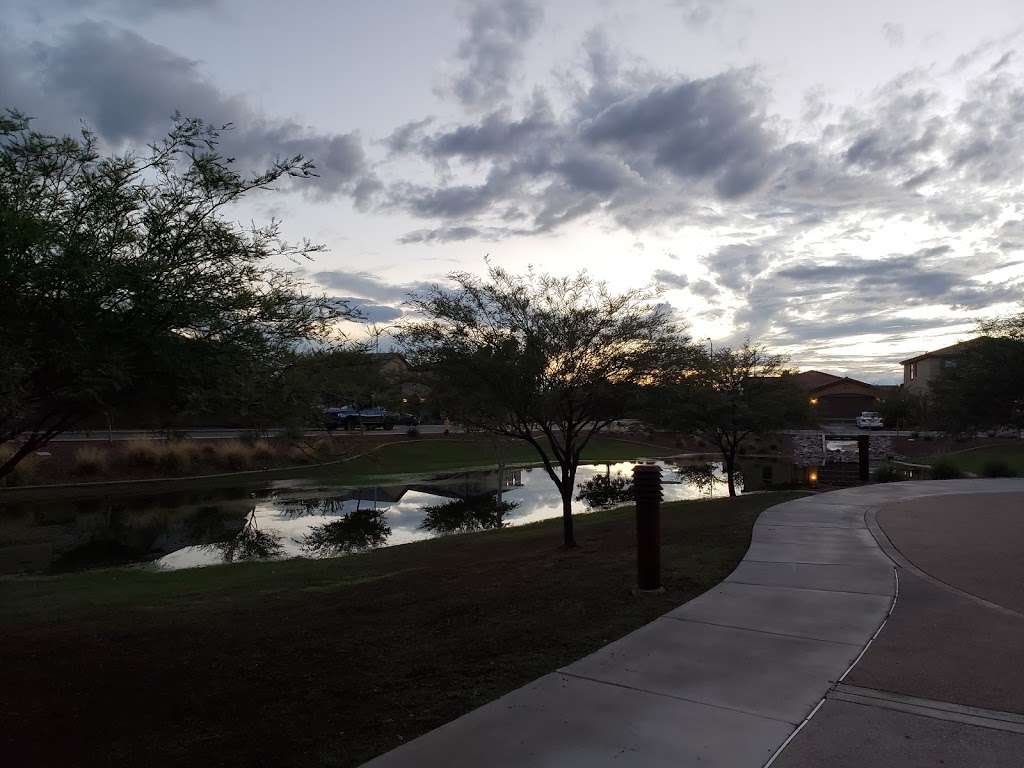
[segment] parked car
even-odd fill
[[[881,413],[865,411],[860,414],[856,419],[856,424],[858,428],[867,429],[882,429],[884,425]]]
[[[417,426],[420,422],[419,418],[412,414],[404,412],[394,414],[396,424],[404,426]]]
[[[353,406],[325,408],[324,412],[324,426],[329,432],[339,428],[349,430],[359,428],[392,430],[396,423],[402,423],[401,418],[403,414],[394,413],[384,408],[358,408]]]

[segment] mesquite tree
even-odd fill
[[[786,375],[785,359],[749,342],[738,348],[721,347],[712,353],[703,350],[694,356],[692,368],[674,382],[659,390],[651,410],[661,424],[704,434],[717,445],[721,454],[730,496],[736,496],[735,477],[737,455],[743,443],[753,435],[783,428],[803,426],[807,422],[809,405],[806,397]]]
[[[82,419],[117,406],[135,386],[169,377],[201,383],[205,361],[225,355],[256,362],[252,367],[271,372],[293,362],[295,345],[326,339],[336,319],[348,310],[323,296],[310,295],[292,272],[277,265],[284,259],[305,258],[320,248],[307,242],[289,244],[281,240],[277,223],[246,228],[225,217],[226,210],[249,192],[266,189],[282,178],[314,176],[313,165],[299,156],[281,160],[261,174],[242,176],[217,149],[220,130],[194,119],[175,117],[169,134],[140,154],[101,155],[94,134],[84,130],[80,138],[48,136],[34,131],[25,117],[12,111],[0,116],[0,360],[0,443],[19,441],[0,464],[0,478],[11,471],[23,458]]]
[[[413,298],[411,305],[422,319],[406,324],[398,336],[414,365],[429,373],[436,399],[448,414],[467,426],[527,442],[535,449],[545,470],[558,489],[562,500],[564,545],[575,546],[572,515],[572,500],[581,454],[593,436],[627,413],[639,387],[651,382],[665,370],[682,365],[688,340],[666,312],[645,292],[631,291],[617,295],[585,275],[555,277],[530,273],[518,276],[492,266],[484,281],[464,272],[450,275],[451,286],[437,286]]]

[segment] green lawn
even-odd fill
[[[205,478],[161,478],[137,482],[131,480],[115,485],[74,486],[66,488],[12,488],[0,490],[0,503],[105,495],[112,493],[159,493],[231,486],[257,486],[268,480],[311,477],[353,485],[364,485],[386,476],[405,474],[421,474],[496,466],[499,459],[506,464],[540,463],[540,459],[535,450],[524,441],[460,435],[447,438],[430,438],[419,440],[404,440],[399,437],[375,449],[365,446],[355,450],[363,453],[350,460],[332,462],[326,466],[293,466],[239,474],[227,474]],[[590,442],[582,457],[587,461],[618,461],[671,455],[677,451],[669,447],[598,435]]]
[[[167,573],[120,569],[53,577],[0,578],[0,719],[4,724],[4,759],[11,765],[285,766],[356,765],[596,649],[707,590],[730,573],[749,546],[752,524],[763,509],[799,495],[779,493],[664,505],[662,518],[664,594],[636,597],[630,591],[635,582],[635,527],[631,508],[578,516],[576,550],[560,549],[560,520],[476,534],[446,537],[334,559],[241,564]]]
[[[1011,445],[989,446],[973,450],[932,455],[919,459],[920,463],[933,464],[940,460],[945,460],[959,468],[962,472],[975,475],[982,475],[986,463],[993,461],[1006,462],[1015,471],[1018,476],[1024,476],[1024,445]]]
[[[499,460],[504,463],[539,463],[541,459],[535,449],[525,442],[516,440],[496,440],[483,437],[479,439],[431,440],[392,444],[345,463],[339,468],[330,469],[332,477],[351,478],[365,478],[382,475],[420,473],[498,465]],[[592,462],[611,461],[670,455],[675,452],[670,447],[640,443],[603,436],[598,436],[589,443],[583,454],[583,460]]]

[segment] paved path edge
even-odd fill
[[[951,480],[870,485],[801,498],[765,509],[754,526],[750,548],[733,573],[713,589],[586,657],[503,696],[365,764],[377,768],[405,766],[729,766],[769,767],[823,704],[828,694],[846,677],[884,627],[898,597],[898,570],[906,560],[894,560],[877,535],[877,509],[892,503],[933,495],[1024,492],[1024,480]]]

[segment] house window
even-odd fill
[[[917,364],[918,363],[914,362],[910,364],[910,379],[913,380],[917,378]]]
[[[951,359],[947,358],[943,360],[943,368],[949,369],[956,368],[958,361],[955,359]]]

